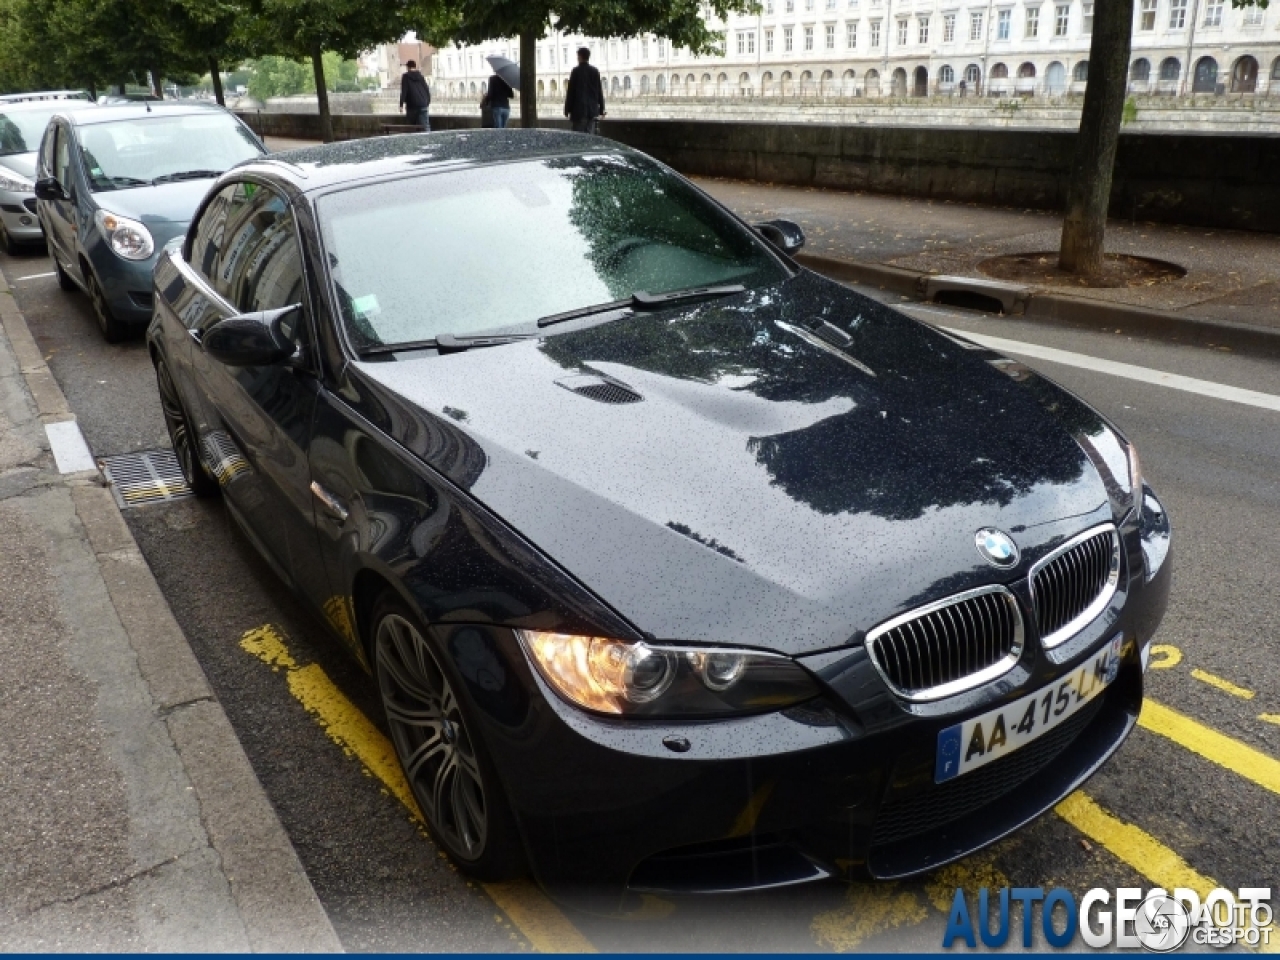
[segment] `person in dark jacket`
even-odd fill
[[[606,115],[603,88],[599,71],[589,64],[590,51],[585,46],[577,50],[578,64],[571,73],[566,87],[565,116],[571,119],[573,131],[594,133],[597,119]]]
[[[510,102],[514,92],[510,85],[501,77],[495,73],[489,80],[486,95],[492,118],[492,127],[497,128],[505,128],[510,117]]]
[[[431,100],[430,89],[423,75],[419,72],[415,61],[409,59],[406,63],[406,71],[402,76],[400,99],[400,107],[405,110],[408,122],[419,126],[426,131],[430,131],[429,114],[429,107]]]

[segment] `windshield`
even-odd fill
[[[177,116],[154,115],[104,123],[83,125],[79,130],[80,148],[92,189],[98,191],[150,184],[159,179],[179,179],[184,175],[216,176],[237,163],[260,155],[262,150],[249,131],[232,116],[221,112],[210,112]]]
[[[50,103],[47,109],[25,109],[4,111],[0,108],[0,156],[9,156],[33,152],[37,151],[50,118],[57,113],[66,112],[67,104],[63,103]]]
[[[749,288],[775,282],[788,274],[757,238],[690,186],[643,158],[603,155],[566,157],[480,167],[362,186],[323,197],[317,206],[346,325],[358,349],[429,340],[446,333],[461,337],[481,331],[532,329],[539,318],[624,299],[639,291],[657,294],[702,286],[739,284]]]

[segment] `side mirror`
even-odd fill
[[[802,228],[791,220],[777,219],[752,225],[755,230],[789,256],[796,253],[805,246],[805,237]]]
[[[301,315],[301,303],[277,309],[236,315],[223,320],[212,326],[200,341],[204,351],[222,364],[235,367],[276,365],[289,359],[298,351],[293,336],[293,325]]]
[[[58,180],[53,177],[47,177],[37,180],[34,186],[34,192],[36,197],[41,200],[52,201],[66,200],[67,196]]]

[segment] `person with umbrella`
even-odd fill
[[[487,59],[494,72],[488,83],[482,109],[488,108],[491,123],[485,124],[497,128],[506,128],[510,115],[510,101],[520,84],[520,69],[519,64],[501,56],[488,56]]]
[[[571,73],[566,87],[565,116],[570,118],[573,130],[578,132],[594,133],[597,119],[605,115],[603,87],[598,69],[589,64],[590,51],[586,46],[577,50],[578,64]]]

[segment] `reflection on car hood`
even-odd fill
[[[801,653],[839,646],[904,609],[972,586],[1025,576],[1027,566],[1061,539],[1111,517],[1104,483],[1061,418],[1094,413],[1070,401],[1056,416],[1030,391],[948,337],[831,282],[805,274],[781,285],[672,313],[639,315],[575,332],[453,355],[358,365],[387,403],[402,406],[397,439],[462,485],[643,630],[663,639],[743,644]],[[1023,551],[1022,565],[1010,574],[988,566],[975,549],[974,532],[985,525],[1009,531]],[[557,381],[590,371],[626,384],[644,400],[610,404],[575,392]],[[847,358],[794,331],[823,318],[850,331]]]
[[[92,194],[94,201],[100,208],[147,224],[173,222],[184,224],[188,223],[213,182],[212,178],[117,190],[100,191]]]
[[[35,151],[27,153],[16,154],[0,157],[0,168],[6,168],[30,180],[34,180],[36,164],[38,155]]]

